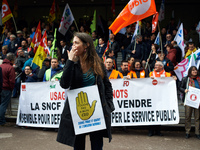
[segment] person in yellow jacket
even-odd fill
[[[185,58],[187,58],[190,54],[191,56],[192,52],[194,53],[197,49],[194,44],[193,42],[189,42],[188,44],[190,44],[188,46],[189,48],[186,54],[185,53]]]
[[[113,68],[113,59],[108,57],[108,59],[107,57],[105,63],[107,75],[109,79],[114,79],[123,78],[122,72],[121,74],[119,71],[118,71],[114,69]]]
[[[62,75],[62,67],[59,66],[58,59],[56,58],[52,58],[51,61],[51,68],[50,68],[46,70],[43,78],[43,82],[49,81],[52,80],[56,79],[54,80],[59,80]]]
[[[131,79],[132,78],[143,78],[148,77],[148,75],[145,71],[141,66],[142,66],[140,60],[135,60],[132,64],[130,68],[131,71],[129,72],[127,76]]]

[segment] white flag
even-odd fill
[[[176,35],[174,39],[174,41],[176,41],[178,46],[181,48],[182,52],[182,57],[186,56],[185,55],[184,47],[185,49],[184,41],[183,28],[183,23],[181,23],[181,24]]]
[[[192,66],[195,66],[196,68],[196,64],[194,56],[195,54],[192,52],[189,64],[187,72],[188,75],[189,68]]]
[[[139,34],[139,29],[140,31],[139,26],[139,21],[137,21],[135,28],[134,34],[133,34],[132,38],[131,43],[135,40],[135,36]]]
[[[200,20],[196,28],[197,33],[198,31],[199,37],[199,43],[200,41]]]
[[[157,36],[154,42],[154,44],[160,45],[160,37],[159,39],[160,35],[159,37],[159,31],[157,35]]]
[[[61,20],[59,29],[58,30],[61,34],[65,35],[71,24],[73,23],[74,19],[73,15],[68,4],[66,4],[66,6],[64,10],[63,15]]]
[[[164,2],[165,4],[165,0],[162,0],[159,13],[159,17],[158,20],[160,21],[164,20],[164,16],[165,8]]]

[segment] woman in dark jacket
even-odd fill
[[[191,119],[192,113],[194,110],[195,126],[195,132],[196,138],[200,139],[199,130],[199,125],[200,121],[199,120],[199,116],[200,112],[199,111],[199,107],[198,109],[185,105],[185,124],[186,136],[187,140],[190,136],[191,124]],[[187,93],[188,91],[188,86],[190,86],[200,89],[200,78],[198,74],[197,68],[194,66],[193,66],[189,68],[188,72],[188,76],[183,78],[181,83],[180,90],[183,93]]]
[[[76,33],[74,36],[72,50],[69,52],[68,50],[68,59],[64,68],[64,71],[62,76],[60,82],[61,87],[67,89],[67,88],[74,89],[92,85],[97,84],[99,92],[105,119],[106,125],[106,129],[104,130],[89,133],[90,137],[92,150],[101,150],[103,147],[103,137],[108,137],[110,142],[112,138],[111,135],[111,113],[114,109],[112,89],[111,84],[106,74],[104,66],[101,60],[98,56],[94,47],[92,39],[88,34],[84,33]],[[85,138],[86,134],[75,135],[72,119],[69,106],[69,99],[67,99],[65,105],[62,115],[59,129],[58,134],[57,141],[70,146],[73,146],[75,150],[85,150]]]

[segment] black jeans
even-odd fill
[[[91,145],[91,150],[102,150],[103,148],[103,137],[101,133],[101,131],[95,131],[97,132],[93,132],[89,133],[90,137]],[[82,135],[77,135],[76,138],[74,148],[74,150],[85,150],[85,138],[87,134],[80,134]]]

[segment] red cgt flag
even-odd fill
[[[7,21],[12,17],[13,17],[12,13],[7,2],[7,0],[3,0],[2,3],[2,13],[1,11],[2,18],[2,22],[3,24]]]
[[[33,50],[35,54],[36,52],[36,51],[38,48],[39,44],[41,40],[41,30],[40,21],[39,23],[36,30],[33,38],[31,43],[31,47],[35,49]]]
[[[156,30],[158,23],[158,19],[159,13],[157,11],[156,14],[153,15],[152,24],[152,32],[153,34]]]
[[[129,2],[121,12],[115,20],[111,25],[109,28],[114,34],[118,33],[121,29],[139,20],[141,20],[156,13],[156,9],[155,2],[154,0],[130,0]]]

